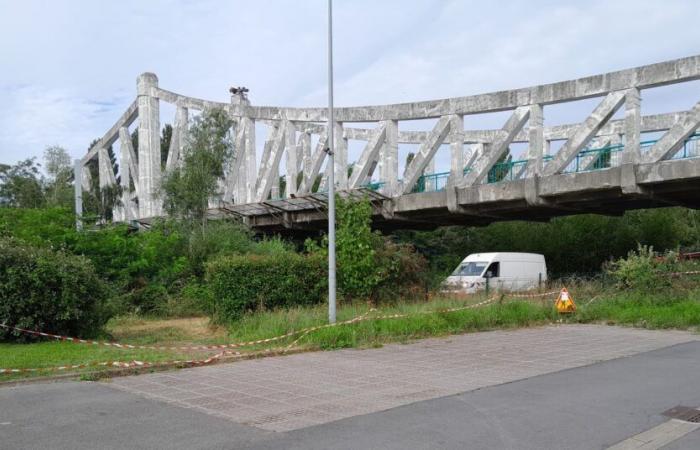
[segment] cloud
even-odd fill
[[[326,0],[246,2],[175,0],[103,2],[0,0],[0,39],[0,162],[12,162],[31,156],[40,156],[45,146],[55,144],[66,146],[74,157],[81,156],[90,141],[106,132],[135,96],[135,76],[148,70],[158,74],[161,87],[192,96],[227,102],[230,85],[249,86],[254,105],[320,106],[326,104]],[[454,0],[336,0],[334,17],[336,96],[337,105],[380,104],[475,94],[563,80],[699,53],[700,27],[691,26],[697,4],[692,0],[561,1],[547,0],[496,2]],[[686,108],[698,100],[696,87],[652,96],[642,104],[646,110],[658,112]],[[561,123],[582,117],[591,107],[590,103],[571,108],[548,108],[544,120]],[[500,126],[502,115],[467,119],[467,127]],[[161,122],[172,122],[171,110],[163,107]]]

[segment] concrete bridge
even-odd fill
[[[340,196],[369,198],[375,207],[375,226],[385,229],[433,227],[454,224],[480,225],[500,220],[546,220],[555,216],[585,213],[619,214],[629,209],[679,205],[700,208],[700,101],[689,110],[643,116],[640,101],[648,90],[700,79],[700,55],[685,58],[568,81],[492,93],[412,103],[337,108],[335,112],[335,178]],[[162,89],[155,74],[145,73],[138,77],[136,99],[103,137],[76,164],[77,192],[95,182],[102,188],[116,185],[118,177],[122,188],[121,205],[114,208],[114,220],[146,224],[164,213],[159,188],[163,175],[181,165],[190,114],[210,108],[222,108],[233,118],[234,156],[227,163],[219,194],[210,200],[210,215],[238,217],[260,232],[302,232],[325,228],[327,156],[327,109],[319,108],[252,106],[245,92],[235,91],[227,103],[191,98]],[[559,104],[594,98],[600,99],[587,117],[578,123],[547,126],[543,117]],[[161,101],[174,106],[173,133],[165,164],[161,163]],[[471,118],[498,112],[505,120],[499,129],[470,129]],[[95,157],[99,162],[99,180],[92,181],[84,166]],[[413,148],[413,157],[399,174],[401,148]],[[117,164],[111,164],[107,149],[118,142]],[[422,131],[404,130],[406,124],[430,122]],[[138,129],[138,148],[133,148],[129,127]],[[358,156],[350,161],[349,148],[360,143]],[[264,145],[256,146],[256,134],[265,134]],[[444,162],[447,170],[435,171],[436,161]]]

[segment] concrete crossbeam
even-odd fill
[[[502,128],[500,135],[488,148],[484,148],[484,153],[472,164],[471,169],[466,175],[460,186],[470,186],[480,184],[486,177],[489,171],[493,166],[503,155],[507,150],[512,141],[513,137],[521,130],[528,119],[530,114],[530,106],[525,106],[515,109]]]
[[[566,143],[546,165],[543,170],[543,175],[548,176],[562,172],[576,156],[597,133],[624,102],[626,93],[623,90],[609,93],[602,102],[598,105],[587,119],[581,124],[573,135],[568,139]]]
[[[452,114],[462,115],[504,111],[534,104],[545,105],[594,97],[602,97],[611,92],[633,88],[645,89],[675,83],[700,79],[700,55],[572,80],[512,90],[469,96],[419,102],[376,106],[365,106],[336,108],[335,113],[336,120],[343,122],[368,122],[386,120],[409,120],[440,117]],[[327,108],[301,108],[258,106],[252,106],[241,109],[240,114],[260,119],[274,120],[283,117],[289,120],[319,122],[327,121]]]
[[[368,175],[370,171],[376,163],[379,156],[379,153],[386,139],[386,128],[385,124],[381,124],[375,131],[374,135],[367,143],[359,159],[355,165],[349,183],[349,188],[353,189],[358,188],[365,183]]]
[[[187,133],[188,125],[188,109],[179,105],[176,110],[175,118],[166,163],[166,172],[170,172],[176,168],[181,167],[182,157],[182,151]]]
[[[667,159],[677,152],[682,146],[685,140],[697,130],[700,124],[700,102],[697,102],[690,112],[672,126],[644,156],[644,162],[656,162]]]
[[[415,156],[406,170],[402,192],[405,194],[411,192],[416,182],[423,172],[427,164],[433,158],[439,147],[443,142],[450,131],[452,119],[452,116],[443,116],[438,121],[426,140],[419,148]]]
[[[304,175],[301,186],[298,190],[299,193],[308,193],[312,191],[313,185],[327,155],[327,145],[328,137],[324,132],[319,138],[316,148],[311,158],[309,170]]]
[[[280,126],[274,129],[271,137],[266,144],[266,147],[259,172],[256,194],[256,202],[265,201],[271,193],[272,189],[275,187],[279,190],[279,164],[285,147],[286,139],[286,130],[288,125],[288,121],[283,121]]]

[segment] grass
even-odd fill
[[[486,330],[534,326],[556,322],[617,324],[651,328],[697,329],[700,325],[700,288],[687,288],[656,292],[631,292],[604,290],[599,286],[582,285],[571,289],[579,308],[575,314],[561,318],[552,308],[552,299],[525,301],[502,300],[482,307],[451,312],[438,312],[442,309],[464,306],[485,299],[478,296],[466,299],[435,299],[428,302],[398,302],[369,313],[369,306],[359,303],[342,305],[338,310],[338,321],[345,321],[367,313],[370,317],[387,314],[406,314],[407,317],[388,320],[368,320],[344,326],[324,328],[304,335],[298,335],[268,344],[246,347],[246,350],[274,347],[283,348],[291,344],[307,350],[325,350],[353,347],[374,347],[393,342],[408,342],[415,339]],[[212,326],[207,318],[169,319],[152,319],[133,316],[121,317],[111,320],[105,330],[114,341],[143,345],[178,345],[240,342],[267,338],[327,323],[327,308],[322,306],[250,313],[227,328]],[[176,359],[190,359],[212,354],[202,352],[139,350],[122,350],[115,348],[50,341],[27,344],[0,344],[0,368],[45,367],[111,360],[128,361],[135,360],[155,362]],[[20,374],[16,375],[0,375],[0,381],[34,375]],[[56,372],[38,372],[43,375]]]

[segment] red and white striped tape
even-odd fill
[[[299,338],[283,349],[267,349],[262,351],[241,353],[225,350],[205,359],[176,360],[156,362],[136,361],[127,362],[117,361],[105,361],[80,364],[49,367],[13,369],[9,368],[0,368],[0,374],[5,374],[50,371],[63,371],[80,369],[90,367],[141,368],[186,365],[205,365],[224,358],[235,358],[252,357],[264,354],[281,353],[286,353],[291,350],[296,343],[307,334],[322,329],[355,323],[368,320],[379,320],[404,318],[420,314],[447,313],[476,308],[492,303],[497,299],[493,297],[481,302],[467,306],[428,311],[421,311],[414,313],[401,313],[373,316],[369,315],[377,310],[373,308],[361,315],[349,320],[302,329],[270,338],[249,342],[253,343],[262,343],[275,341],[299,334]],[[137,346],[112,342],[93,341],[24,329],[0,324],[1,327],[26,333],[80,344],[97,345],[105,345],[123,349],[193,350],[208,349],[222,349],[227,347],[242,346],[249,343],[222,344],[214,346],[175,346],[171,347],[163,346]]]

